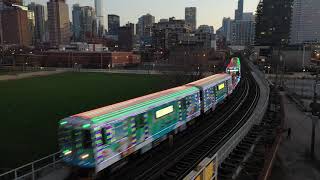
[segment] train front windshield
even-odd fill
[[[93,167],[94,165],[94,159],[92,147],[92,141],[91,134],[90,130],[82,129],[76,129],[71,126],[72,127],[61,127],[59,130],[59,139],[60,149],[62,153],[62,156],[64,161],[74,165],[85,167]]]

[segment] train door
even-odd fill
[[[222,82],[224,83],[221,83],[216,86],[215,85],[216,91],[216,104],[217,104],[223,101],[227,95],[228,91],[227,92],[228,86],[227,88],[226,82]]]
[[[216,91],[215,86],[211,87],[210,88],[210,95],[212,102],[212,110],[213,112],[216,106]]]
[[[191,95],[186,97],[186,104],[187,108],[186,117],[187,121],[189,121],[200,115],[201,107],[200,97],[200,93],[197,92],[197,93]]]
[[[132,132],[133,138],[134,139],[136,140],[136,144],[139,144],[146,140],[149,136],[149,130],[148,117],[149,117],[148,113],[142,113],[132,118],[132,121],[131,126],[136,125],[133,128],[134,131]]]
[[[186,102],[186,98],[183,98],[178,101],[179,113],[178,121],[183,122],[186,120],[186,115],[187,109],[186,109],[187,107]]]

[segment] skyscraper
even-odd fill
[[[255,22],[254,18],[253,13],[246,13],[246,19],[233,21],[231,23],[231,44],[234,45],[246,46],[255,44],[254,43],[255,33]]]
[[[244,4],[243,0],[239,0],[238,3],[238,9],[235,10],[235,20],[242,20],[243,16],[243,5],[244,7],[243,2]]]
[[[84,36],[84,40],[85,39],[90,36],[91,37],[95,35],[96,34],[95,29],[96,31],[96,27],[93,27],[96,25],[95,20],[96,20],[95,16],[95,12],[94,8],[93,8],[89,6],[85,6],[81,8],[83,9],[82,12],[81,22],[82,28],[81,27],[82,32],[80,33]]]
[[[196,14],[196,7],[186,7],[185,10],[185,21],[187,25],[191,27],[192,31],[195,31],[197,27]]]
[[[293,4],[292,21],[290,36],[290,44],[298,44],[302,43],[306,41],[315,41],[320,40],[320,19],[319,21],[320,13],[319,9],[320,7],[320,1],[318,0],[294,0]]]
[[[69,44],[70,42],[70,30],[69,11],[68,6],[65,1],[66,0],[51,0],[47,2],[48,14],[48,22],[49,40],[52,46],[57,46],[61,44]]]
[[[30,34],[32,45],[35,45],[36,44],[35,39],[35,15],[34,11],[28,10],[27,13],[28,26],[28,30],[30,33]]]
[[[138,19],[138,23],[136,29],[137,27],[137,31],[136,32],[139,37],[143,39],[143,38],[148,37],[152,36],[151,35],[151,29],[152,27],[155,22],[155,17],[150,14],[147,14],[142,16]]]
[[[35,44],[43,42],[45,42],[45,13],[44,6],[39,4],[35,4],[33,1],[32,3],[28,5],[29,10],[34,12],[35,20],[34,38],[34,42]]]
[[[130,23],[126,24],[126,25],[119,28],[119,37],[118,41],[120,49],[126,51],[131,51],[133,49],[133,45],[134,29],[134,24]]]
[[[1,37],[1,43],[8,44],[15,44],[21,46],[27,46],[31,45],[31,33],[28,24],[28,11],[26,7],[20,8],[22,7],[7,7],[3,6],[3,10],[1,12]]]
[[[105,24],[104,19],[105,15],[103,10],[104,4],[104,0],[95,0],[95,9],[96,13],[98,30],[98,34],[100,37],[104,34]]]
[[[87,6],[79,6],[79,4],[75,4],[73,7],[72,13],[73,25],[73,40],[76,41],[84,41],[89,37],[95,36],[97,32],[96,31],[96,22],[95,11],[93,7]]]
[[[231,18],[223,18],[222,27],[222,35],[225,37],[227,42],[230,42],[231,40],[231,25],[233,21]]]
[[[112,14],[108,15],[108,34],[111,35],[117,36],[118,34],[119,29],[120,25],[120,17],[117,15]]]
[[[81,8],[79,4],[75,4],[73,5],[72,14],[72,27],[73,37],[73,41],[81,41],[81,18],[82,12]]]

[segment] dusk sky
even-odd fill
[[[144,14],[149,13],[156,17],[156,21],[162,18],[166,18],[174,16],[178,19],[184,19],[184,8],[190,6],[197,7],[197,25],[206,24],[213,25],[215,29],[221,28],[222,18],[225,17],[230,17],[234,18],[234,10],[236,9],[238,0],[105,0],[104,4],[104,8],[105,14],[116,14],[120,16],[121,25],[129,22],[137,23],[138,18]],[[259,0],[244,0],[244,12],[255,12]],[[78,3],[81,5],[87,5],[94,6],[94,0],[67,0],[68,5],[71,9],[73,3]],[[25,4],[31,1],[38,3],[45,4],[49,0],[25,0]]]

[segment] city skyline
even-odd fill
[[[138,22],[138,18],[145,14],[149,13],[156,17],[156,22],[163,18],[168,18],[173,16],[179,19],[184,19],[185,7],[197,7],[197,21],[198,26],[205,24],[214,26],[216,30],[221,26],[223,17],[229,17],[234,18],[234,10],[237,9],[238,4],[238,0],[228,0],[224,1],[216,0],[202,0],[201,2],[196,0],[177,0],[173,2],[170,0],[155,1],[145,0],[140,0],[132,2],[132,0],[105,0],[103,9],[106,18],[108,14],[116,14],[120,16],[120,22],[122,26],[128,22],[136,23]],[[244,0],[244,12],[255,12],[259,0]],[[72,4],[78,3],[82,6],[88,5],[94,7],[94,2],[93,0],[89,2],[86,0],[65,0],[69,6],[70,10],[69,12],[72,12]],[[33,2],[46,5],[47,0],[24,0],[25,4],[30,4],[28,3]],[[165,8],[166,13],[162,12]]]

